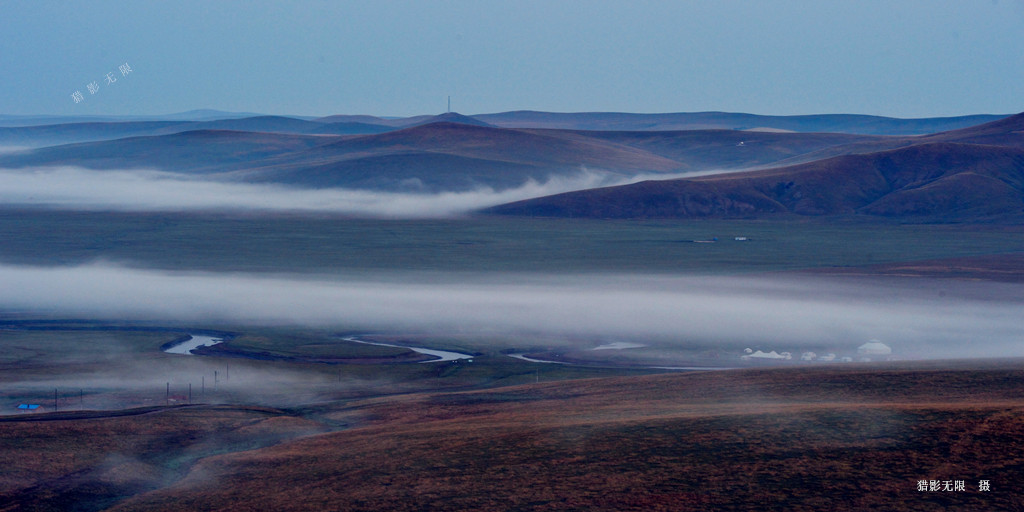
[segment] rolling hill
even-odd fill
[[[813,216],[859,214],[938,221],[964,221],[1021,217],[1021,153],[1024,149],[1024,113],[985,124],[927,135],[896,137],[842,134],[728,130],[604,131],[499,128],[472,117],[452,113],[395,120],[361,117],[332,117],[311,121],[275,115],[196,122],[101,123],[91,128],[112,137],[134,129],[175,132],[48,147],[0,156],[0,168],[70,165],[98,169],[150,169],[204,175],[211,179],[319,188],[332,187],[428,192],[461,191],[484,186],[501,190],[589,170],[628,180],[641,176],[719,171],[745,171],[574,192],[496,207],[487,212],[509,215],[571,216],[620,218],[675,217],[745,217],[788,213]],[[404,128],[381,125],[376,121],[410,124]],[[377,130],[381,133],[349,135],[330,134]],[[216,128],[182,131],[183,125]],[[42,134],[57,127],[34,127]]]
[[[0,128],[0,145],[39,147],[77,143],[114,140],[129,137],[166,135],[198,130],[224,130],[294,134],[317,133],[332,133],[336,130],[330,125],[288,117],[274,116],[257,116],[243,118],[221,119],[206,121],[146,121],[70,123],[34,126]],[[373,133],[373,127],[368,131],[364,130],[357,133]]]
[[[784,214],[815,216],[860,214],[927,221],[962,222],[1024,218],[1024,150],[1016,148],[948,143],[928,143],[909,147],[864,155],[849,155],[793,166],[767,170],[660,181],[648,181],[630,185],[572,192],[497,206],[486,211],[493,214],[539,216],[613,218],[662,218],[751,217]]]
[[[186,121],[139,121],[137,122],[89,122],[10,127],[0,127],[0,145],[8,146],[37,147],[84,142],[107,140],[113,140],[126,137],[158,134],[166,130],[178,130],[185,131],[197,123]]]
[[[891,139],[886,137],[833,133],[748,132],[735,130],[631,131],[536,130],[533,132],[559,137],[596,139],[631,147],[684,163],[690,168],[700,170],[743,169],[775,164],[798,156],[831,148],[841,151],[846,147],[860,144],[883,143]]]
[[[660,132],[597,132],[498,128],[470,122],[451,113],[445,119],[460,119],[465,122],[437,122],[396,129],[354,121],[327,123],[272,117],[220,120],[196,125],[224,128],[244,128],[250,131],[208,129],[48,147],[0,156],[0,167],[73,165],[96,169],[148,168],[172,172],[201,173],[233,180],[317,187],[351,187],[408,190],[408,183],[418,183],[424,191],[462,190],[482,185],[503,188],[518,185],[530,179],[543,181],[554,175],[575,174],[586,168],[624,177],[654,173],[675,173],[719,169],[737,169],[768,165],[781,159],[830,147],[877,141],[879,137],[839,134],[817,134],[742,132],[727,130]],[[311,124],[320,132],[368,131],[379,127],[383,133],[344,136],[274,133],[275,128],[307,132]],[[157,126],[151,129],[178,129],[181,125]]]
[[[53,166],[64,165],[100,169],[144,168],[187,173],[223,171],[225,166],[245,163],[280,154],[306,150],[324,142],[324,138],[319,136],[216,130],[196,130],[161,136],[130,137],[111,141],[90,142],[41,148],[16,154],[0,155],[0,167],[16,168],[34,166]]]
[[[920,137],[899,137],[857,141],[808,152],[794,159],[808,162],[755,171],[659,181],[567,193],[502,205],[486,210],[490,214],[569,217],[644,218],[756,217],[766,215],[791,214],[814,216],[855,214],[936,222],[967,222],[1024,219],[1024,113],[989,123]]]
[[[587,167],[627,176],[642,173],[674,172],[687,168],[685,164],[625,145],[582,137],[569,138],[461,123],[437,122],[373,135],[353,136],[308,135],[224,130],[198,130],[179,133],[56,146],[0,156],[0,167],[17,168],[40,166],[72,165],[96,169],[146,168],[174,172],[219,175],[222,179],[265,183],[269,182],[316,187],[366,187],[382,189],[406,189],[409,180],[418,180],[427,191],[458,190],[484,185],[502,188],[521,184],[529,179],[544,180],[558,174],[574,174]],[[218,121],[218,125],[231,125],[251,119]]]
[[[651,172],[676,172],[686,168],[682,163],[637,149],[612,143],[585,139],[575,140],[534,133],[456,123],[432,123],[377,135],[348,138],[332,141],[302,153],[284,155],[261,162],[230,174],[230,178],[248,182],[269,182],[318,187],[352,187],[382,189],[408,189],[409,182],[426,191],[467,190],[483,185],[502,189],[520,185],[530,179],[543,181],[552,176],[576,174],[583,168],[606,171],[625,176]]]
[[[159,409],[144,415],[94,419],[54,418],[45,422],[10,421],[0,424],[8,445],[10,476],[1,496],[16,508],[60,509],[81,503],[118,511],[217,510],[389,510],[502,511],[506,510],[691,511],[720,510],[1021,510],[1022,498],[1014,486],[1022,477],[1020,439],[1024,432],[1020,361],[956,363],[950,368],[923,363],[711,372],[572,380],[458,392],[425,392],[292,408],[204,406]],[[921,481],[965,480],[963,492],[918,492]],[[173,473],[162,468],[169,455],[194,462]],[[223,449],[202,451],[208,439],[218,439]],[[62,463],[42,464],[27,454],[40,454]],[[111,436],[110,432],[152,432],[148,435]],[[128,447],[135,457],[113,457]],[[979,479],[992,483],[989,492],[979,488]],[[342,424],[346,428],[326,433],[330,424]]]
[[[975,126],[925,135],[908,137],[888,137],[862,140],[847,144],[831,146],[808,152],[777,162],[780,165],[803,163],[847,154],[864,154],[894,149],[932,142],[951,142],[971,144],[997,145],[1011,147],[1024,148],[1024,114],[1018,114],[995,121]]]

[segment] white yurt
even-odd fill
[[[873,339],[857,348],[858,355],[889,355],[892,353],[892,349],[877,339]]]
[[[788,359],[787,355],[780,354],[773,350],[772,352],[766,353],[760,350],[758,350],[752,353],[740,357],[744,360],[756,359],[763,360],[777,360]]]

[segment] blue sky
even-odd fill
[[[294,115],[366,114],[400,116],[443,112],[450,94],[453,110],[468,114],[515,110],[669,112],[713,110],[765,114],[860,113],[908,118],[1024,111],[1024,4],[1023,0],[817,1],[776,0],[772,1],[433,1],[90,1],[0,0],[0,68],[5,78],[0,98],[0,114],[162,114],[203,108]],[[132,70],[125,76],[117,68],[126,62]],[[76,90],[83,94],[79,104],[71,96]],[[100,87],[93,94],[87,88],[92,81]]]

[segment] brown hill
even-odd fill
[[[599,132],[498,128],[452,113],[425,119],[448,119],[455,122],[434,122],[401,129],[349,122],[327,123],[271,116],[197,123],[204,126],[245,127],[262,132],[206,130],[50,147],[0,156],[0,167],[71,165],[100,169],[149,168],[174,172],[203,173],[228,179],[319,187],[350,187],[409,190],[409,183],[424,191],[462,190],[479,186],[510,188],[532,179],[543,181],[553,176],[578,173],[581,169],[600,170],[628,178],[641,174],[764,167],[797,158],[808,159],[827,154],[861,153],[896,146],[959,141],[1020,146],[1022,116],[1015,116],[982,126],[924,137],[878,137],[842,134],[750,132],[718,130],[656,132]],[[731,205],[717,206],[707,202],[711,189],[687,194],[692,205],[678,212],[659,204],[645,205],[642,211],[632,213],[628,204],[610,204],[600,216],[742,215],[770,210],[810,213],[806,205],[762,204],[766,198],[733,189],[724,192]],[[981,183],[977,178],[959,177],[977,183],[980,191],[1005,200],[1010,191],[996,182]],[[370,135],[308,135],[273,133],[276,129],[321,131],[340,133],[389,130]],[[941,202],[942,190],[934,188],[903,195],[916,204],[933,200]],[[880,203],[872,213],[901,214],[902,200],[892,204]],[[974,209],[977,197],[964,207]],[[153,125],[149,129],[180,129]],[[832,211],[825,204],[820,213]]]
[[[1006,118],[984,124],[951,131],[942,132],[920,137],[923,142],[953,142],[975,144],[995,145],[1024,148],[1024,112]]]
[[[504,129],[458,122],[431,123],[397,130],[377,125],[354,123],[314,123],[284,118],[265,117],[217,122],[224,126],[242,125],[269,129],[279,125],[304,130],[307,124],[315,125],[320,132],[357,133],[379,129],[386,133],[339,136],[205,130],[42,148],[17,154],[0,155],[0,167],[74,165],[98,169],[149,168],[175,172],[200,172],[243,181],[270,182],[319,187],[339,186],[404,189],[411,179],[429,190],[461,189],[482,185],[502,188],[518,185],[529,179],[542,181],[554,175],[578,173],[582,168],[605,171],[627,177],[636,174],[761,166],[798,154],[838,145],[877,140],[873,137],[833,134],[761,133],[724,130],[680,132],[594,132]]]
[[[831,147],[842,147],[853,144],[887,141],[888,137],[856,135],[837,133],[799,133],[755,132],[732,130],[637,131],[585,131],[563,130],[536,130],[535,133],[564,138],[583,138],[611,142],[635,148],[683,163],[689,168],[694,170],[752,168],[776,163],[789,158]]]
[[[456,123],[434,123],[375,135],[341,139],[301,154],[287,155],[261,163],[244,173],[246,180],[291,182],[327,186],[346,182],[342,175],[371,174],[386,182],[393,172],[406,176],[420,169],[417,179],[443,189],[448,177],[463,173],[494,177],[479,183],[500,184],[520,182],[527,177],[542,179],[557,173],[575,172],[583,168],[608,171],[624,176],[646,173],[692,171],[707,169],[742,168],[765,165],[793,155],[832,146],[879,139],[875,137],[838,134],[755,133],[724,130],[668,132],[594,132],[504,129]],[[314,163],[320,178],[294,172],[294,165],[303,166],[303,162]],[[446,167],[433,165],[442,161],[437,155],[448,155],[452,162]],[[525,175],[509,166],[535,169]],[[399,162],[413,167],[404,171],[397,166]],[[332,166],[338,170],[334,177],[329,176]],[[419,163],[413,155],[422,155],[423,161]]]
[[[164,135],[56,146],[0,156],[0,167],[74,165],[97,169],[149,168],[172,172],[203,173],[242,181],[283,183],[314,187],[352,187],[407,190],[410,180],[428,191],[459,190],[481,186],[504,188],[519,185],[530,179],[543,181],[554,175],[574,174],[585,168],[625,175],[678,171],[687,165],[637,148],[613,142],[582,137],[564,137],[461,123],[440,122],[372,135],[354,136],[309,135],[203,130]],[[334,125],[313,123],[326,128]]]
[[[1023,476],[1021,376],[1019,362],[1002,364],[982,363],[956,368],[922,365],[736,371],[581,380],[465,392],[386,397],[348,404],[342,411],[318,417],[363,420],[349,430],[311,436],[267,448],[216,455],[197,462],[182,480],[158,490],[129,497],[110,510],[468,510],[625,511],[782,510],[1020,510],[1024,500],[1015,487]],[[950,491],[918,491],[921,481],[950,481]],[[11,497],[46,497],[41,489]],[[952,491],[953,481],[964,481],[964,490]]]
[[[252,183],[276,183],[312,187],[336,187],[381,190],[396,190],[412,192],[466,190],[487,186],[497,189],[515,188],[528,179],[544,181],[558,170],[542,165],[476,158],[452,154],[416,151],[380,154],[354,155],[322,162],[305,162],[294,165],[275,165],[226,173],[232,179]]]
[[[927,143],[946,142],[973,144],[995,145],[1020,148],[1024,148],[1024,112],[992,122],[960,129],[913,137],[888,137],[856,141],[849,144],[826,147],[815,151],[810,151],[776,163],[780,165],[798,164],[843,155],[872,153]]]
[[[343,140],[324,146],[324,150],[343,154],[360,153],[374,153],[415,150],[451,154],[467,157],[522,163],[577,166],[587,165],[603,169],[665,171],[680,170],[679,162],[638,149],[612,142],[597,141],[585,138],[569,139],[553,134],[443,122],[423,125],[377,135]]]
[[[1024,150],[1004,147],[945,143],[930,143],[895,150],[865,155],[848,155],[811,163],[769,170],[662,181],[650,181],[624,186],[573,192],[508,204],[488,209],[489,213],[508,215],[614,218],[680,217],[753,217],[772,214],[825,215],[863,214],[934,221],[966,222],[999,219],[1018,219],[1024,217]]]
[[[585,168],[606,171],[626,176],[648,172],[674,172],[684,168],[684,164],[636,148],[599,140],[562,138],[550,135],[458,123],[432,123],[385,133],[338,139],[299,153],[286,154],[253,163],[231,174],[232,178],[253,182],[276,182],[318,187],[350,186],[379,189],[407,189],[410,180],[426,191],[463,190],[483,185],[501,189],[519,185],[530,179],[543,181],[554,175],[574,174]]]

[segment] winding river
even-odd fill
[[[736,369],[731,367],[709,367],[687,366],[639,366],[630,368],[639,368],[669,370],[690,371],[701,371],[724,370]],[[647,345],[629,342],[613,342],[590,349],[591,350],[621,350],[644,347]],[[522,353],[516,353],[514,354],[505,354],[509,357],[534,363],[573,365],[577,364],[572,362],[553,360],[547,360],[530,357]]]
[[[438,358],[433,360],[425,361],[419,363],[432,363],[466,359],[472,361],[473,355],[466,354],[455,352],[421,348],[408,346],[367,341],[358,339],[358,336],[349,336],[341,339],[347,341],[364,344],[408,349],[418,353],[434,356]]]
[[[456,352],[369,341],[363,340],[356,336],[347,336],[341,340],[362,344],[409,349],[415,352],[436,357],[435,359],[420,362],[420,364],[462,360],[472,361],[473,355]],[[205,335],[191,335],[189,339],[163,350],[167,353],[187,355],[195,355],[190,351],[203,346],[211,346],[223,342],[224,338]],[[712,370],[722,370],[733,369],[728,367],[656,366],[642,366],[642,368],[689,371]],[[521,353],[506,355],[509,357],[528,362],[535,363],[573,365],[571,362],[533,358]],[[590,350],[619,350],[644,347],[644,345],[625,342],[617,342],[597,347]]]
[[[199,335],[190,335],[190,339],[174,345],[165,349],[164,352],[173,354],[190,355],[195,355],[191,351],[200,347],[216,345],[226,340],[211,336]]]
[[[472,360],[473,355],[455,352],[376,342],[372,342],[359,339],[358,336],[349,336],[341,339],[351,342],[372,345],[392,347],[409,349],[415,352],[436,357],[437,358],[420,363],[432,363],[459,360]],[[216,345],[225,341],[225,339],[212,336],[191,334],[189,339],[164,349],[166,353],[186,355],[194,355],[191,351],[199,347]]]

